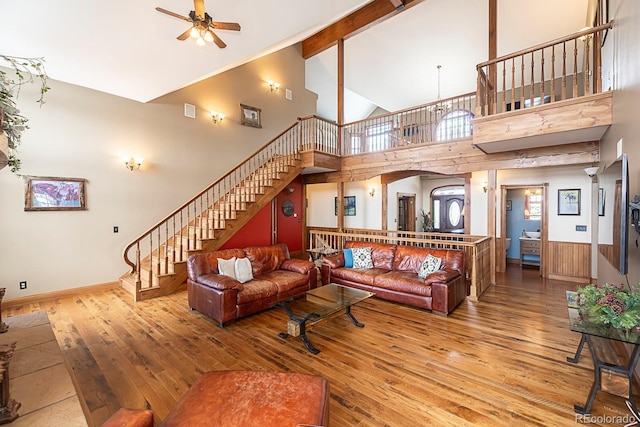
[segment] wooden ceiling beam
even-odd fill
[[[424,0],[373,0],[373,1],[338,21],[332,24],[315,34],[302,41],[302,55],[305,60],[335,45],[340,40],[356,34],[370,27],[375,24],[387,19],[402,11],[407,10],[409,7],[419,3]],[[395,6],[397,2],[400,6]]]

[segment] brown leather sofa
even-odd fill
[[[187,281],[188,301],[190,307],[216,320],[221,327],[231,321],[272,307],[279,302],[303,293],[317,286],[317,268],[310,260],[291,259],[287,246],[282,244],[262,247],[250,247],[242,249],[229,249],[208,253],[190,255],[187,263],[188,277]],[[253,277],[250,281],[243,283],[233,278],[219,274],[218,259],[229,260],[233,257],[250,259]]]
[[[430,249],[401,245],[353,241],[346,241],[344,247],[348,249],[370,247],[373,268],[364,269],[358,268],[345,268],[344,252],[324,257],[322,263],[322,284],[335,283],[373,292],[377,297],[430,310],[436,314],[447,316],[468,294],[465,273],[465,251]],[[441,259],[441,268],[423,279],[418,276],[418,272],[424,260],[430,254]]]

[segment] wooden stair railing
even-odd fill
[[[131,269],[120,278],[121,286],[134,294],[136,301],[169,294],[182,287],[186,277],[186,260],[190,254],[201,251],[212,251],[218,249],[301,172],[300,152],[303,145],[300,130],[304,119],[291,126],[225,175],[203,190],[130,243],[123,252],[123,259]]]

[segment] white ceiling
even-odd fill
[[[194,9],[192,0],[56,0],[1,0],[0,54],[27,57],[45,57],[47,74],[52,78],[139,101],[146,102],[200,80],[295,43],[367,3],[363,0],[205,0],[205,8],[215,21],[240,22],[241,32],[218,30],[217,34],[228,44],[225,50],[212,45],[200,48],[191,40],[179,41],[175,38],[189,27],[187,22],[156,12],[156,5],[184,16]],[[475,90],[475,65],[487,59],[488,0],[425,0],[415,6],[345,41],[345,74],[347,121],[364,118],[378,106],[390,112],[436,100],[437,95],[437,65],[441,64],[441,97],[446,98]],[[498,56],[579,31],[585,25],[588,0],[498,0]],[[307,88],[319,94],[318,114],[329,119],[336,119],[336,51],[334,47],[307,61]]]

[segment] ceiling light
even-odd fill
[[[438,114],[442,114],[451,108],[451,101],[441,102],[440,87],[440,77],[441,65],[437,65],[437,74],[438,78],[437,82],[438,88],[437,99],[436,103],[427,108],[433,113]]]
[[[200,46],[205,46],[206,44],[205,40],[201,37],[199,36],[196,42],[197,45]]]
[[[200,34],[199,33],[198,29],[194,26],[193,26],[190,32],[190,36],[193,38],[198,38]]]
[[[210,31],[207,30],[204,35],[204,40],[208,42],[213,42],[213,37]]]

